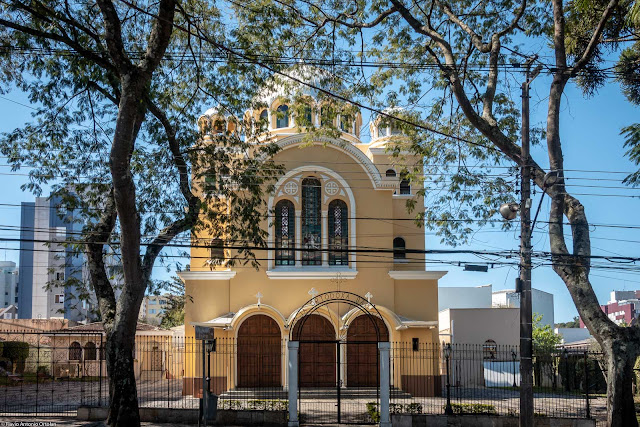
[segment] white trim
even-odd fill
[[[378,169],[372,161],[361,150],[357,148],[351,143],[345,140],[325,137],[319,137],[312,142],[311,145],[325,146],[329,145],[333,148],[343,152],[348,155],[358,164],[363,168],[370,180],[375,190],[391,190],[395,189],[395,185],[390,185],[389,181],[383,179]],[[305,134],[298,134],[293,136],[287,137],[276,142],[283,152],[285,149],[304,144],[306,145],[310,143],[305,140],[309,136]]]
[[[209,271],[186,271],[176,272],[182,281],[191,280],[229,280],[235,277],[237,273],[236,271],[228,269],[229,270]]]
[[[447,271],[422,271],[410,270],[404,271],[394,270],[390,270],[388,273],[391,278],[395,280],[437,280],[441,278],[449,272]]]
[[[358,271],[354,269],[341,267],[330,267],[319,268],[309,267],[294,268],[288,267],[278,267],[266,271],[267,276],[271,279],[307,280],[312,280],[335,279],[338,272],[343,279],[355,279],[358,273]]]

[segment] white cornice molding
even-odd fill
[[[398,270],[390,270],[388,273],[391,278],[395,280],[438,280],[448,273],[448,271],[414,271],[408,270],[404,271]]]
[[[186,271],[176,272],[182,281],[191,280],[230,280],[236,276],[237,272],[233,270],[222,270],[218,271]]]
[[[270,279],[304,280],[327,280],[336,279],[338,273],[342,279],[355,279],[357,275],[358,271],[356,270],[340,268],[330,268],[332,267],[310,269],[305,267],[300,268],[276,268],[265,272]]]

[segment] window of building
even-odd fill
[[[305,106],[303,110],[303,114],[299,123],[298,124],[302,126],[312,126],[313,122],[312,115],[312,108],[309,106]]]
[[[294,250],[295,242],[295,212],[293,203],[288,200],[281,200],[276,204],[275,213],[275,242],[276,250],[275,261],[276,265],[295,265],[295,254]]]
[[[69,360],[75,360],[79,361],[82,360],[82,349],[81,345],[77,342],[76,343],[75,341],[70,344],[69,349]]]
[[[340,127],[343,132],[352,133],[353,133],[353,122],[354,122],[352,117],[348,115],[341,115],[340,118]]]
[[[261,111],[259,118],[262,121],[268,121],[268,111],[265,109]]]
[[[405,259],[406,257],[406,248],[405,241],[404,239],[400,237],[396,237],[393,241],[393,253],[394,259]]]
[[[497,345],[495,341],[490,339],[490,340],[485,341],[483,345],[483,358],[486,360],[495,360],[497,357]]]
[[[216,119],[214,123],[213,129],[214,133],[223,133],[225,129],[225,124],[223,120],[221,119]]]
[[[84,349],[84,359],[87,360],[96,360],[97,358],[97,349],[95,343],[94,343],[90,341],[85,344]]]
[[[321,265],[322,260],[321,247],[321,189],[320,180],[313,178],[305,178],[302,182],[302,223],[301,227],[302,241],[302,265]]]
[[[286,105],[280,105],[277,109],[276,128],[282,128],[289,127],[289,107]]]
[[[156,310],[155,309],[151,309],[149,310],[150,314],[156,314]]]
[[[386,177],[396,177],[396,173],[395,170],[391,169],[388,169],[386,172]]]
[[[321,126],[329,126],[333,124],[333,120],[334,116],[333,109],[328,106],[323,106],[320,111],[321,121]]]
[[[217,238],[213,239],[211,243],[210,254],[212,265],[221,265],[225,259],[224,248],[224,243],[222,239]]]
[[[55,297],[55,303],[64,303],[64,294],[56,294]]]
[[[348,265],[348,211],[346,203],[341,200],[333,200],[329,205],[328,215],[329,257],[329,265]]]
[[[405,173],[401,175],[400,188],[400,195],[410,195],[411,193],[411,189],[410,182]]]
[[[58,281],[63,281],[65,280],[65,276],[64,272],[56,272],[55,275],[55,280]]]

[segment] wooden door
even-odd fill
[[[238,387],[276,387],[281,386],[281,332],[275,320],[265,315],[254,315],[245,320],[241,325],[238,332],[237,349],[237,365]]]
[[[381,342],[389,341],[389,336],[387,328],[383,321],[377,317],[370,317],[367,315],[360,315],[349,324],[347,335],[347,387],[378,387],[378,350],[377,345],[378,337],[376,331],[376,324]],[[370,343],[359,343],[361,342],[372,342]]]
[[[336,357],[336,341],[335,329],[329,320],[323,316],[312,314],[300,320],[296,325],[294,332],[294,339],[300,341],[299,353],[300,375],[300,387],[336,387],[336,381],[337,362]],[[304,342],[307,341],[333,341],[328,343],[324,343]]]

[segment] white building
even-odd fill
[[[15,263],[10,261],[0,261],[0,309],[3,309],[18,303],[17,291],[18,283],[18,270]]]
[[[473,287],[440,287],[438,295],[438,312],[447,309],[482,308],[492,308],[492,285],[488,284],[483,286]]]
[[[533,288],[532,289],[532,312],[542,315],[541,325],[548,325],[552,328],[554,328],[554,301],[553,294]],[[502,290],[493,292],[492,297],[492,304],[494,307],[515,308],[520,308],[520,295],[512,289],[509,290]]]

